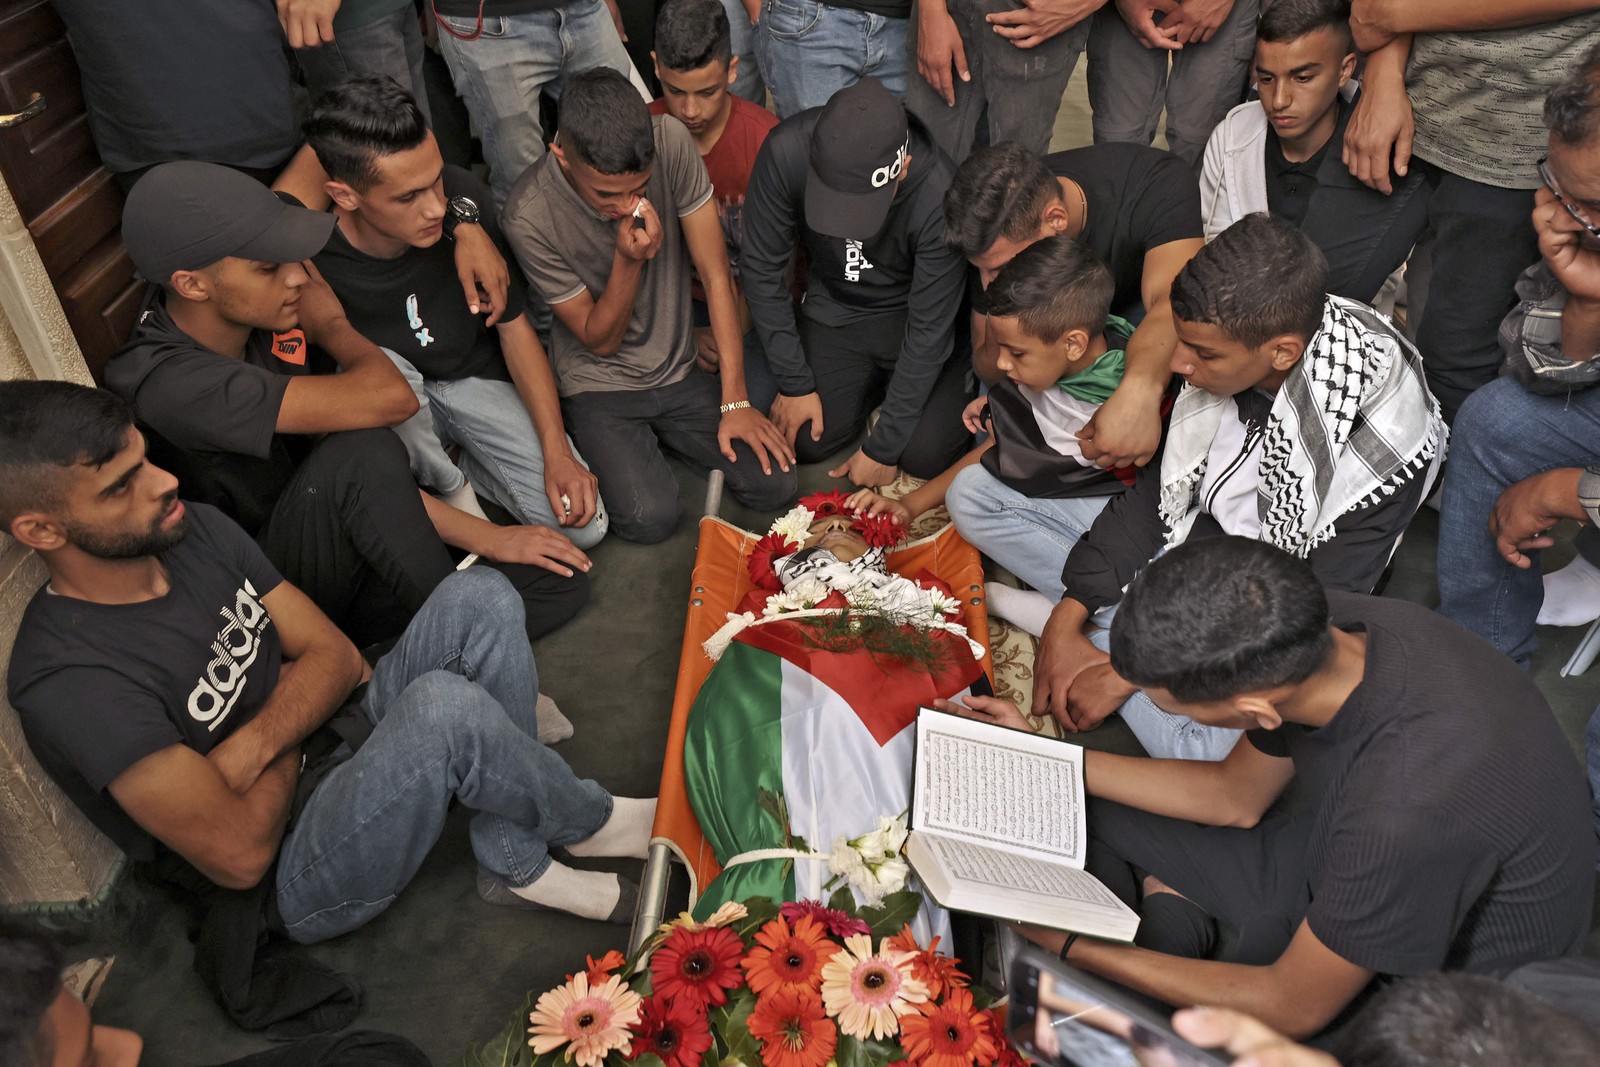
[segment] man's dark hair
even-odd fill
[[[943,199],[945,242],[969,259],[981,255],[1002,237],[1015,241],[1030,240],[1038,234],[1046,207],[1061,196],[1058,179],[1038,156],[1015,142],[976,150],[960,165]]]
[[[1072,329],[1082,328],[1094,336],[1104,331],[1115,289],[1114,280],[1105,263],[1090,249],[1065,234],[1036,241],[1015,256],[998,273],[987,289],[988,312],[991,317],[1015,317],[1025,333],[1046,342],[1055,342]]]
[[[1257,27],[1257,40],[1273,43],[1292,41],[1322,29],[1333,29],[1342,41],[1342,51],[1346,53],[1355,50],[1350,26],[1351,0],[1275,0],[1260,17]]]
[[[1600,45],[1595,45],[1568,78],[1553,88],[1547,96],[1543,111],[1544,122],[1551,134],[1564,144],[1574,146],[1585,144],[1600,135]]]
[[[370,75],[351,78],[320,95],[303,125],[303,132],[329,177],[362,192],[378,180],[378,159],[415,148],[425,141],[429,128],[413,97],[388,75]]]
[[[0,1064],[22,1067],[42,1067],[52,1059],[51,1036],[42,1032],[44,1019],[61,986],[62,953],[52,939],[36,929],[9,920],[0,923]]]
[[[646,105],[628,78],[610,67],[597,67],[580,72],[569,79],[562,93],[559,111],[559,138],[562,148],[602,174],[611,175],[641,173],[651,168],[655,159],[655,145],[651,118]]]
[[[1376,995],[1352,1021],[1336,1052],[1343,1067],[1498,1067],[1513,1064],[1589,1065],[1600,1063],[1600,1036],[1586,1024],[1487,976],[1457,972],[1416,976],[1399,981]]]
[[[74,466],[100,467],[125,447],[127,431],[133,424],[132,413],[123,400],[108,391],[61,381],[18,380],[0,382],[0,523],[8,524],[19,515],[35,509],[50,510],[62,504],[64,474]]]
[[[1275,547],[1244,537],[1226,536],[1184,543],[1151,563],[1127,589],[1112,623],[1110,649],[1112,668],[1128,682],[1142,687],[1163,688],[1185,703],[1212,702],[1305,681],[1332,653],[1329,606],[1322,587],[1308,564]]]
[[[1198,252],[1173,280],[1170,305],[1175,319],[1217,326],[1225,335],[1253,349],[1285,333],[1308,340],[1319,330],[1327,297],[1328,269],[1322,250],[1293,224],[1265,213],[1254,213],[1239,219]]]
[[[670,70],[682,72],[697,70],[714,62],[721,62],[725,71],[732,61],[731,28],[727,16],[719,0],[670,0],[659,11],[655,31],[655,54],[662,66]]]

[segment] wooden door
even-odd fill
[[[80,88],[79,71],[63,26],[46,0],[0,0],[0,117],[0,124],[15,123],[0,129],[0,167],[56,291],[88,366],[97,379],[107,358],[125,341],[133,326],[143,289],[122,246],[119,231],[123,197],[111,175],[101,166],[91,137]]]

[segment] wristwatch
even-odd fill
[[[1578,501],[1592,524],[1600,527],[1600,465],[1592,465],[1585,468],[1579,480],[1577,490]]]
[[[461,223],[478,224],[481,216],[478,204],[471,198],[464,196],[450,197],[447,203],[447,213],[443,221],[443,232],[446,237],[453,237],[456,226]]]

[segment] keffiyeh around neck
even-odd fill
[[[1361,303],[1329,296],[1320,328],[1273,401],[1262,445],[1258,499],[1262,540],[1302,558],[1334,535],[1334,522],[1348,511],[1383,500],[1442,452],[1447,433],[1438,404],[1425,387],[1420,355],[1386,318]],[[1162,463],[1160,511],[1170,547],[1185,540],[1200,510],[1199,490],[1213,439],[1233,400],[1186,385],[1174,405]]]

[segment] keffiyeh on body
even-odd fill
[[[1273,401],[1262,445],[1258,499],[1262,540],[1303,558],[1334,535],[1334,522],[1349,511],[1382,501],[1443,453],[1447,432],[1438,403],[1427,390],[1420,355],[1386,318],[1359,302],[1329,296],[1320,327]],[[1160,511],[1169,547],[1185,541],[1200,510],[1200,487],[1211,445],[1223,417],[1232,411],[1233,401],[1186,384],[1174,405],[1162,462]]]

